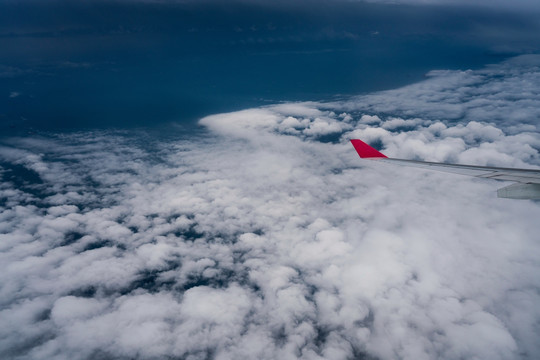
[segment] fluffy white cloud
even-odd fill
[[[357,157],[347,139],[358,137],[381,146],[388,155],[439,161],[455,161],[506,166],[539,166],[540,137],[532,120],[524,127],[515,117],[503,121],[502,114],[521,112],[532,118],[540,81],[535,81],[539,70],[529,62],[506,64],[474,72],[440,74],[407,88],[364,96],[340,103],[305,103],[285,104],[211,116],[201,120],[210,133],[186,138],[151,138],[141,133],[91,132],[5,140],[0,151],[0,263],[4,265],[0,278],[0,350],[3,358],[39,359],[136,358],[268,358],[344,359],[364,356],[385,359],[536,358],[540,352],[537,324],[540,318],[539,203],[496,199],[494,191],[500,184],[478,179],[364,162]],[[513,84],[520,81],[530,87],[519,96]],[[484,114],[499,114],[487,121]]]
[[[540,116],[540,96],[537,91],[540,80],[540,55],[525,55],[509,60],[502,64],[475,71],[434,71],[429,74],[429,78],[425,81],[398,89],[358,97],[339,106],[342,110],[363,112],[371,115],[400,117],[409,121],[415,118],[465,124],[472,122],[494,123],[508,133],[520,133],[526,131],[537,131],[539,124],[537,120]]]

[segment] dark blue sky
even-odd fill
[[[126,127],[177,122],[192,123],[200,116],[252,106],[290,100],[330,100],[336,97],[391,88],[417,81],[429,70],[478,68],[489,63],[496,63],[507,57],[540,51],[540,16],[536,13],[461,6],[385,4],[337,1],[305,1],[288,4],[269,5],[262,2],[195,2],[173,3],[129,2],[30,2],[0,2],[0,119],[3,131],[52,130],[103,127]]]

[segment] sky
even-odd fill
[[[540,40],[535,3],[523,1],[509,11],[502,2],[471,5],[433,1],[268,3],[262,2],[127,2],[0,2],[0,81],[0,267],[0,358],[13,359],[534,359],[539,358],[540,284],[539,202],[496,198],[496,190],[508,183],[361,161],[348,140],[360,138],[392,157],[442,162],[537,169],[540,165]]]
[[[490,6],[467,7],[441,3],[421,6],[407,3],[386,4],[345,1],[306,1],[296,2],[239,1],[235,2],[209,1],[70,1],[0,1],[0,24],[0,98],[2,131],[18,134],[36,130],[71,130],[83,128],[110,127],[120,128],[175,123],[194,124],[203,116],[284,101],[323,100],[394,88],[422,80],[427,72],[437,69],[478,69],[487,64],[497,63],[511,56],[538,52],[540,48],[538,10],[516,5],[513,9]]]

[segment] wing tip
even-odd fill
[[[351,139],[350,141],[360,157],[363,158],[387,158],[387,156],[386,156],[361,140],[357,139]]]

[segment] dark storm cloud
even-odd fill
[[[316,1],[272,3],[251,1],[227,3],[218,1],[200,2],[196,1],[176,2],[101,2],[56,2],[0,3],[2,9],[0,33],[8,51],[3,57],[20,54],[24,51],[22,42],[39,41],[41,56],[54,56],[47,51],[61,51],[57,56],[81,55],[96,55],[97,46],[101,46],[103,50],[114,50],[114,46],[134,49],[148,49],[162,45],[164,40],[169,46],[174,46],[173,38],[181,47],[194,46],[189,41],[195,39],[207,47],[224,42],[230,45],[230,40],[264,42],[289,42],[301,40],[314,41],[320,37],[339,38],[343,40],[360,40],[375,34],[386,36],[450,35],[461,41],[471,36],[474,41],[493,41],[511,45],[511,40],[524,39],[533,47],[538,45],[536,36],[524,36],[538,29],[539,23],[536,16],[497,11],[496,7],[488,9],[399,5],[386,5],[358,2],[340,1],[336,2]],[[63,39],[63,45],[48,39]],[[136,36],[137,42],[129,41]]]
[[[510,67],[506,64],[463,74],[452,72],[403,89],[373,94],[343,103],[290,103],[210,116],[200,122],[210,130],[190,139],[157,139],[141,132],[91,132],[4,139],[0,152],[0,263],[4,265],[0,280],[0,347],[3,358],[22,359],[154,358],[175,357],[195,359],[261,358],[346,359],[356,357],[392,359],[536,358],[539,353],[537,322],[540,318],[538,221],[540,206],[532,201],[505,201],[494,197],[498,184],[483,180],[361,162],[346,139],[356,137],[381,143],[388,154],[437,160],[484,161],[507,166],[540,166],[540,138],[536,129],[515,131],[515,123],[485,122],[479,110],[508,112],[512,103],[499,99],[498,83],[522,82],[525,72],[534,78],[539,72],[533,61],[520,58]],[[455,92],[477,105],[463,122],[428,117],[431,110],[452,105]],[[375,110],[384,102],[403,105],[398,100],[405,95],[419,98],[418,112],[395,105],[394,114]],[[540,82],[529,82],[528,90],[537,95]],[[514,92],[515,111],[524,107]],[[485,100],[479,103],[471,89],[477,89]],[[469,87],[482,77],[481,86]]]
[[[532,10],[540,10],[540,6],[537,1],[531,0],[519,0],[511,2],[500,0],[478,0],[473,2],[464,0],[367,0],[367,2],[379,3],[394,4],[428,5],[443,5],[473,7],[498,8],[502,8],[515,11]]]

